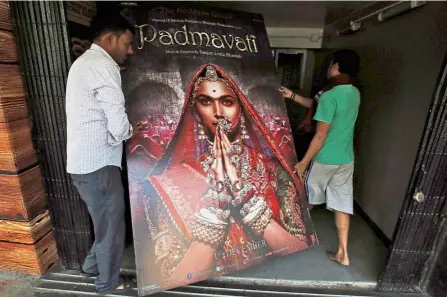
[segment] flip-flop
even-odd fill
[[[335,262],[344,267],[348,267],[351,265],[347,265],[343,264],[336,259],[336,253],[327,251],[326,254],[329,259]]]

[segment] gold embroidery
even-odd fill
[[[257,155],[258,159],[256,164],[256,168],[252,168],[250,163],[250,159],[247,151],[247,156],[244,155],[242,167],[245,168],[243,175],[245,178],[244,180],[253,186],[251,187],[255,190],[256,194],[263,193],[268,184],[266,169],[263,162],[260,154]]]
[[[176,237],[171,234],[168,217],[160,215],[162,210],[160,204],[157,204],[155,211],[159,214],[157,225],[153,224],[151,213],[154,209],[151,209],[149,197],[144,195],[142,200],[144,206],[144,210],[149,229],[149,233],[153,244],[155,260],[155,264],[159,265],[160,269],[161,277],[165,279],[169,278],[172,273],[179,264],[183,256],[186,252],[186,246]],[[170,223],[174,223],[172,219]]]
[[[174,236],[169,232],[167,232],[160,236],[155,243],[155,252],[159,254],[155,261],[161,262],[160,265],[161,274],[164,279],[168,279],[173,273],[180,263],[185,254],[187,250],[186,246],[182,243]]]
[[[204,179],[202,180],[206,181],[206,178],[189,165],[185,163],[182,163],[182,167],[183,166],[193,173],[195,175],[201,179]]]
[[[183,233],[180,228],[175,221],[172,215],[160,193],[157,188],[153,185],[154,190],[157,192],[158,197],[159,197],[164,209],[165,209],[170,220],[170,221],[176,230],[182,234],[184,234]],[[158,213],[161,213],[161,206],[159,205]],[[149,198],[148,199],[149,201]]]
[[[188,195],[184,196],[179,188],[174,182],[171,178],[164,176],[160,176],[159,181],[167,195],[167,196],[171,198],[171,201],[174,205],[177,212],[181,212],[183,217],[190,218],[194,218],[194,214],[192,210],[191,211],[191,206],[189,202],[192,198]],[[188,221],[184,221],[184,224],[188,224]]]
[[[283,215],[284,228],[290,233],[295,236],[304,241],[306,241],[305,232],[301,223],[299,222],[294,222],[294,219],[301,221],[300,206],[296,203],[295,198],[297,194],[294,184],[290,180],[286,193],[284,206],[285,216]]]

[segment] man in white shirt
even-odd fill
[[[66,95],[67,133],[67,172],[71,174],[74,183],[82,198],[86,203],[94,225],[95,241],[85,261],[82,269],[85,274],[97,276],[95,284],[97,292],[109,292],[125,289],[125,285],[121,277],[120,272],[125,241],[124,192],[120,173],[124,141],[139,133],[141,129],[140,123],[134,127],[130,124],[126,113],[124,96],[121,87],[120,64],[124,63],[127,57],[133,54],[132,45],[133,36],[135,32],[133,27],[122,15],[109,15],[105,16],[95,16],[91,23],[94,44],[86,52],[73,63],[68,76]]]

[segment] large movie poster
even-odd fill
[[[126,10],[126,16],[133,21],[137,29],[135,53],[123,74],[123,85],[127,102],[127,112],[132,122],[142,121],[145,126],[144,133],[126,143],[139,294],[145,295],[241,270],[268,261],[272,258],[294,253],[315,245],[316,239],[306,203],[303,185],[293,172],[296,157],[284,103],[278,90],[279,85],[265,27],[261,15],[208,8],[197,8],[147,2]]]

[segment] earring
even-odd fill
[[[197,126],[198,138],[199,140],[203,140],[207,139],[207,137],[202,124],[201,123],[199,118],[197,116],[196,120],[197,118]]]
[[[241,138],[244,139],[249,139],[249,137],[246,127],[245,123],[246,123],[245,119],[243,115],[241,115]]]

